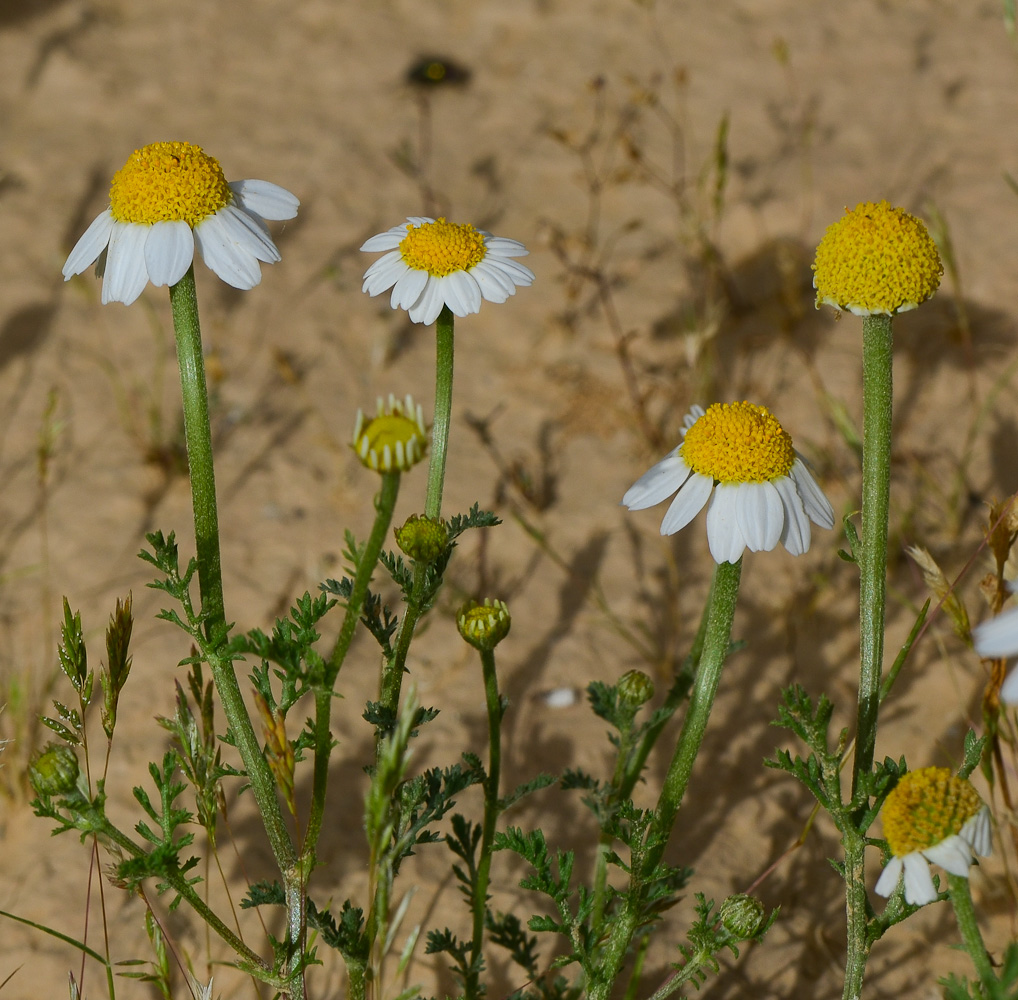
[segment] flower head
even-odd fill
[[[133,303],[150,280],[156,286],[177,284],[192,264],[196,244],[208,267],[233,288],[250,289],[261,281],[259,261],[270,263],[281,259],[265,225],[265,220],[286,220],[296,216],[299,200],[288,191],[262,179],[227,182],[219,163],[197,146],[184,142],[158,142],[134,151],[114,178],[110,190],[110,205],[92,223],[70,252],[62,271],[66,281],[99,260],[98,271],[103,274],[102,302]]]
[[[483,605],[471,600],[461,608],[457,616],[457,626],[462,638],[468,643],[479,650],[492,650],[508,634],[511,624],[511,618],[506,604],[498,600],[485,599]]]
[[[422,408],[408,394],[403,402],[398,401],[390,394],[387,404],[378,398],[376,416],[369,419],[358,409],[353,439],[351,445],[365,466],[378,472],[407,471],[427,454],[428,433],[423,420]]]
[[[978,626],[973,633],[975,649],[981,657],[994,659],[1010,657],[1018,655],[1018,608],[1011,608],[998,616]],[[1018,669],[1013,669],[1003,683],[1000,690],[1000,700],[1009,704],[1018,704]],[[1010,590],[1016,590],[1016,582],[1012,581],[1009,585]]]
[[[497,303],[505,302],[518,286],[530,286],[535,274],[512,258],[526,256],[529,251],[518,241],[493,236],[470,225],[449,223],[444,218],[410,217],[407,222],[370,238],[359,248],[366,252],[388,251],[371,265],[365,273],[362,290],[373,296],[392,288],[391,307],[406,309],[412,322],[426,324],[434,323],[445,305],[460,318],[479,311],[482,299]]]
[[[885,800],[881,814],[884,832],[892,857],[877,880],[875,892],[888,897],[895,889],[903,872],[905,899],[911,905],[923,905],[936,899],[937,895],[929,869],[929,863],[936,863],[953,875],[966,877],[975,855],[989,855],[991,847],[989,811],[970,782],[954,775],[946,768],[929,767],[904,774]]]
[[[449,530],[445,522],[440,519],[412,514],[403,525],[395,530],[395,538],[401,551],[416,562],[427,564],[434,563],[449,547]]]
[[[35,792],[42,797],[68,794],[76,787],[79,771],[79,763],[74,749],[66,744],[50,743],[33,754],[28,771],[29,780]]]
[[[683,443],[648,471],[625,494],[621,503],[632,511],[654,506],[678,491],[661,524],[662,535],[678,533],[707,505],[707,533],[711,553],[716,562],[737,562],[747,547],[752,551],[772,550],[780,541],[793,556],[808,551],[811,537],[810,521],[828,529],[834,526],[833,510],[783,428],[765,407],[740,402],[713,405],[706,410],[695,405],[684,418]]]
[[[935,244],[922,221],[899,208],[892,208],[886,201],[861,203],[837,222],[828,227],[818,247],[813,268],[817,307],[827,304],[862,316],[876,314],[888,315],[914,309],[937,291],[944,270]]]

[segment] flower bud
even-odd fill
[[[641,671],[634,669],[626,672],[620,679],[617,686],[620,701],[627,707],[637,708],[649,701],[654,695],[655,688],[652,679],[646,674]]]
[[[448,528],[442,520],[419,516],[414,514],[400,527],[395,529],[396,542],[402,552],[417,563],[430,564],[440,557],[448,544]]]
[[[79,772],[78,759],[73,749],[69,745],[52,743],[35,752],[29,765],[28,776],[33,789],[41,798],[67,794],[75,788]]]
[[[738,940],[747,940],[755,936],[763,927],[766,917],[766,912],[763,903],[754,897],[744,894],[734,894],[723,901],[719,910],[719,917],[724,928]]]
[[[479,650],[492,650],[509,633],[511,622],[510,614],[505,603],[497,600],[486,599],[482,605],[470,600],[457,614],[457,625],[460,633],[464,640]]]

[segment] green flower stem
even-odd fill
[[[870,912],[864,876],[864,862],[865,838],[855,830],[849,827],[844,830],[843,841],[845,857],[846,909],[847,922],[846,933],[847,947],[843,992],[843,1000],[859,1000],[862,990],[865,970],[871,943],[867,934]]]
[[[479,971],[482,949],[494,834],[498,814],[501,752],[500,735],[503,709],[497,683],[494,650],[481,649],[480,653],[487,711],[489,744],[489,763],[487,777],[484,783],[484,809],[479,861],[474,884],[473,909],[473,930],[471,952],[471,968]],[[464,987],[467,1000],[482,996],[476,971]]]
[[[182,392],[185,434],[191,485],[202,614],[210,648],[208,659],[217,690],[255,797],[278,866],[282,874],[292,869],[296,855],[276,794],[275,783],[252,726],[230,657],[217,655],[226,641],[227,627],[225,617],[219,543],[218,520],[208,402],[193,267],[169,290],[176,340]]]
[[[662,838],[659,846],[648,854],[650,866],[655,865],[662,855],[688,784],[692,769],[701,745],[718,687],[722,667],[728,651],[741,577],[742,558],[736,563],[723,562],[715,566],[706,634],[689,705],[677,745],[658,800],[652,832]]]
[[[431,453],[425,510],[427,517],[440,518],[443,493],[451,415],[454,366],[454,317],[448,306],[444,306],[436,322],[436,385],[434,418],[432,432]]]
[[[863,461],[861,550],[858,556],[860,572],[860,678],[852,792],[854,798],[861,782],[871,772],[875,748],[884,641],[892,420],[892,326],[890,317],[875,315],[863,317]]]
[[[716,694],[723,664],[728,652],[741,575],[742,558],[736,563],[722,563],[715,566],[705,636],[689,705],[677,745],[658,800],[654,818],[646,838],[647,850],[641,858],[633,857],[633,882],[644,884],[651,878],[662,857],[699,751]],[[624,962],[638,925],[637,893],[630,892],[625,904],[612,923],[609,939],[598,967],[588,979],[587,1000],[607,1000]]]
[[[969,878],[948,873],[947,877],[949,894],[965,948],[971,958],[983,986],[988,994],[998,983],[991,960],[980,933],[971,896]]]
[[[322,825],[328,780],[328,769],[332,746],[330,722],[334,686],[355,632],[372,576],[389,529],[399,492],[401,473],[397,470],[382,473],[381,488],[375,499],[375,520],[370,534],[359,556],[350,595],[346,603],[345,615],[335,647],[325,667],[322,685],[315,688],[315,717],[314,732],[315,758],[311,806],[304,844],[304,853],[306,857],[313,853]]]

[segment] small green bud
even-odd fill
[[[734,894],[723,901],[719,910],[719,916],[722,924],[726,930],[739,940],[747,940],[755,936],[762,928],[766,919],[766,912],[763,903],[754,897],[744,894]]]
[[[36,794],[42,797],[48,797],[67,794],[75,788],[79,772],[78,759],[73,749],[69,745],[51,743],[34,753],[29,765],[29,780]]]
[[[464,640],[479,650],[491,650],[510,632],[511,618],[507,607],[502,601],[486,599],[483,605],[470,600],[457,614],[457,625],[460,633]]]
[[[403,553],[416,562],[430,564],[440,557],[448,545],[448,528],[442,520],[419,516],[415,514],[409,517],[405,523],[394,531],[397,544]]]
[[[619,681],[617,687],[620,700],[628,707],[637,708],[653,698],[655,689],[652,679],[646,674],[641,671],[633,669],[625,673]]]

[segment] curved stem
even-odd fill
[[[892,332],[890,316],[865,316],[863,320],[863,389],[864,401],[862,511],[861,551],[859,555],[860,585],[860,678],[852,792],[854,800],[861,780],[871,771],[874,755],[883,655],[891,451],[892,391]]]
[[[431,454],[425,510],[427,517],[438,518],[441,512],[451,414],[454,367],[454,317],[448,306],[444,306],[436,322],[436,385],[434,418],[432,430]]]
[[[948,873],[947,877],[949,893],[965,948],[971,958],[983,986],[990,996],[992,988],[998,984],[991,960],[980,933],[971,897],[969,878]]]

